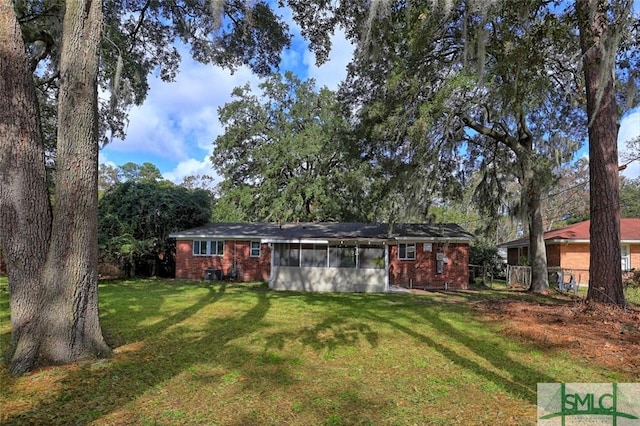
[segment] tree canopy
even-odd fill
[[[174,245],[167,237],[172,232],[199,226],[208,223],[211,217],[212,197],[208,191],[200,189],[189,189],[175,185],[168,181],[146,180],[134,180],[118,183],[108,190],[100,200],[98,214],[99,224],[98,228],[100,253],[103,260],[115,262],[130,274],[136,274],[136,270],[141,274],[168,276],[173,276]]]
[[[0,238],[9,276],[12,337],[8,355],[12,374],[24,373],[38,364],[67,363],[83,357],[108,355],[109,349],[102,336],[98,314],[97,273],[97,216],[98,146],[113,136],[121,136],[126,126],[126,113],[129,106],[143,101],[148,89],[147,77],[154,72],[169,81],[174,77],[179,63],[177,41],[190,47],[192,56],[199,61],[232,68],[245,64],[258,74],[267,74],[278,65],[280,50],[290,42],[287,26],[266,2],[188,0],[175,2],[136,0],[132,1],[38,0],[19,2],[0,0],[0,108],[3,112],[0,128],[0,219],[3,231]],[[45,165],[54,169],[55,197],[50,197]],[[38,248],[37,255],[24,256],[26,243]],[[99,88],[112,96],[109,100],[97,97]]]
[[[219,109],[220,120],[225,127],[225,133],[217,138],[211,159],[215,169],[225,178],[220,187],[221,197],[216,207],[216,216],[222,220],[315,221],[366,220],[367,214],[361,204],[366,189],[367,177],[362,168],[366,165],[351,153],[348,134],[349,126],[334,93],[324,87],[316,92],[314,80],[302,81],[291,73],[270,75],[260,86],[260,95],[253,93],[248,85],[233,89],[234,100]]]

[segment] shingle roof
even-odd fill
[[[590,241],[590,221],[588,220],[565,227],[551,231],[545,232],[544,239],[546,242],[561,240],[569,242],[572,241]],[[620,222],[621,241],[626,242],[636,241],[640,243],[640,218],[622,218]],[[503,247],[514,247],[527,246],[529,243],[528,237],[510,241],[502,244]]]
[[[168,237],[181,239],[198,238],[209,238],[240,239],[244,238],[284,240],[301,239],[368,240],[410,239],[423,240],[455,240],[470,241],[474,237],[456,224],[395,224],[389,232],[389,225],[380,223],[357,223],[307,222],[303,223],[213,223],[200,227],[172,233]]]

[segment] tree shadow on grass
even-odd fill
[[[364,324],[355,322],[345,322],[333,316],[320,321],[317,326],[302,328],[290,334],[261,332],[271,326],[265,318],[272,305],[272,299],[293,297],[288,294],[272,292],[262,286],[240,286],[231,290],[223,284],[206,287],[206,294],[202,295],[192,304],[149,326],[139,326],[146,316],[129,308],[138,304],[146,292],[123,296],[126,300],[111,305],[123,307],[109,312],[112,322],[124,315],[137,315],[135,332],[131,336],[138,340],[138,345],[127,352],[118,352],[112,360],[82,363],[66,368],[57,397],[44,401],[26,412],[2,418],[2,424],[48,424],[52,425],[87,424],[104,418],[107,422],[123,410],[128,413],[127,424],[148,422],[144,415],[127,409],[127,405],[139,398],[151,398],[164,389],[164,383],[188,381],[208,388],[230,384],[249,394],[269,394],[277,388],[285,389],[299,382],[294,373],[297,360],[295,355],[281,355],[270,350],[279,344],[287,345],[286,341],[300,341],[318,351],[322,349],[356,344],[361,334],[371,346],[377,344],[377,334]],[[355,392],[349,400],[341,401],[341,407],[349,412],[342,419],[357,418],[356,410],[373,413],[373,403]],[[304,410],[316,412],[318,416],[331,416],[330,410],[321,402],[327,395],[321,394]],[[163,300],[149,288],[145,309],[162,306]],[[217,306],[231,307],[230,314],[205,316]],[[259,413],[251,411],[238,416],[237,421],[250,420]],[[160,289],[160,293],[167,297],[173,294],[171,290]],[[256,343],[246,343],[252,334],[256,335]]]
[[[202,340],[218,339],[217,343],[225,345],[224,338],[217,335],[221,326],[216,326],[200,341],[192,341],[188,338],[180,335],[183,330],[177,325],[195,315],[205,307],[214,304],[226,295],[226,286],[223,282],[220,286],[207,286],[207,294],[201,297],[193,304],[164,319],[149,326],[136,328],[135,336],[145,340],[140,347],[121,356],[117,355],[111,360],[80,363],[75,367],[70,367],[67,375],[62,381],[62,389],[57,399],[42,403],[28,412],[15,415],[2,419],[3,424],[85,424],[95,420],[108,413],[125,405],[158,384],[170,379],[200,358],[197,354],[206,348],[199,345]],[[270,306],[266,298],[259,296],[257,304],[236,322],[251,321],[258,323]],[[161,306],[163,298],[154,293],[157,289],[146,291],[146,310],[151,306]],[[126,302],[121,301],[116,304],[123,307],[110,314],[115,318],[121,318],[131,313]],[[241,327],[233,327],[236,333],[243,333]],[[135,302],[135,297],[125,296],[129,302]],[[167,295],[175,294],[175,289],[167,291]]]
[[[397,323],[393,324],[398,330],[413,336],[419,341],[425,343],[463,368],[476,374],[495,384],[505,391],[515,397],[526,400],[532,404],[536,404],[537,396],[537,383],[544,383],[555,382],[556,380],[540,371],[514,359],[502,348],[502,338],[488,339],[477,338],[454,327],[436,312],[428,312],[424,311],[419,313],[424,319],[426,323],[432,326],[448,339],[455,343],[462,345],[474,354],[487,362],[498,370],[503,370],[507,374],[503,375],[497,373],[475,361],[456,352],[454,348],[429,336],[417,332]],[[386,320],[380,316],[381,321]],[[392,324],[392,320],[387,321]]]
[[[386,324],[434,350],[464,369],[484,378],[493,383],[514,397],[525,400],[532,404],[536,404],[537,394],[537,383],[555,382],[558,380],[538,370],[514,359],[501,347],[502,339],[496,336],[494,340],[477,338],[454,327],[438,313],[443,309],[450,311],[451,305],[447,304],[446,309],[442,303],[429,301],[409,295],[392,295],[388,297],[388,302],[412,307],[411,312],[422,318],[424,323],[438,331],[438,335],[430,335],[420,331],[421,322],[416,322],[416,318],[410,317],[402,310],[393,307],[381,300],[376,310],[362,308],[364,304],[358,309],[353,308],[358,302],[340,295],[325,296],[325,301],[341,306],[351,315],[356,315],[381,324]],[[505,371],[504,376],[455,350],[455,345],[461,345],[474,354],[499,370]],[[417,324],[415,328],[405,325],[413,322]],[[469,321],[475,321],[470,314]],[[417,304],[418,300],[426,303]],[[443,336],[441,341],[438,336]]]
[[[491,339],[482,340],[452,326],[442,314],[445,308],[440,304],[417,303],[418,298],[408,295],[369,295],[305,294],[272,292],[262,286],[230,288],[221,284],[210,287],[192,304],[151,325],[139,327],[135,334],[141,341],[141,347],[106,362],[79,364],[76,369],[70,369],[56,398],[44,402],[29,411],[2,420],[7,424],[86,424],[120,412],[138,398],[150,398],[165,391],[165,383],[187,379],[193,385],[207,387],[230,384],[241,394],[271,395],[276,388],[287,393],[289,388],[297,383],[295,354],[284,355],[272,352],[274,348],[281,349],[292,342],[297,342],[318,352],[343,347],[356,347],[361,340],[374,347],[382,344],[374,324],[382,324],[407,335],[426,348],[431,348],[461,368],[486,379],[517,398],[535,403],[535,383],[555,381],[537,370],[514,360]],[[375,420],[380,411],[388,409],[384,397],[377,406],[355,380],[319,389],[303,399],[317,419],[338,420],[348,423],[363,414]],[[279,303],[291,303],[295,307],[290,314],[295,318],[295,309],[307,311],[318,309],[316,325],[302,326],[292,323],[291,330],[283,330],[282,324],[272,331],[267,315],[276,299]],[[259,422],[260,413],[251,410],[238,414],[235,424]],[[206,317],[208,308],[235,307],[229,314]],[[130,422],[141,423],[149,420],[129,409]],[[434,335],[424,328],[410,326],[418,320],[439,332]],[[188,320],[197,315],[204,316],[204,321],[192,328]],[[115,321],[120,315],[133,314],[128,308],[110,313]],[[159,307],[163,303],[159,298],[151,303]],[[472,353],[476,359],[471,359],[464,353]],[[230,424],[234,421],[219,422]]]

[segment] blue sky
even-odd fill
[[[223,133],[223,128],[217,117],[217,109],[230,101],[232,88],[250,83],[256,90],[260,80],[245,66],[232,73],[228,70],[198,63],[190,58],[187,49],[181,49],[182,61],[176,82],[166,83],[151,76],[148,96],[143,105],[132,109],[129,114],[129,124],[125,141],[116,139],[101,150],[99,162],[118,166],[130,162],[140,164],[147,162],[155,164],[166,179],[179,183],[185,176],[201,174],[215,175],[209,157],[213,149],[213,143],[217,136]],[[307,48],[307,44],[300,35],[299,26],[285,16],[295,37],[291,49],[282,54],[281,72],[291,70],[302,78],[314,78],[318,88],[325,86],[331,89],[337,89],[338,85],[346,76],[346,67],[353,55],[353,47],[346,39],[343,32],[337,31],[332,38],[332,50],[328,62],[320,67],[315,66],[315,57]]]
[[[126,140],[115,139],[100,152],[100,162],[118,166],[130,162],[140,164],[147,162],[155,164],[166,179],[179,183],[185,176],[203,174],[217,176],[209,160],[215,138],[224,131],[217,117],[217,108],[232,100],[230,94],[233,88],[249,83],[256,88],[260,81],[248,68],[242,67],[233,73],[227,70],[195,62],[189,56],[188,51],[183,49],[180,71],[175,82],[167,83],[151,76],[148,97],[142,106],[133,108],[130,112]],[[337,31],[332,38],[333,47],[328,62],[320,67],[315,66],[315,56],[306,48],[307,44],[300,35],[299,26],[285,16],[295,37],[291,49],[282,54],[281,71],[291,70],[303,78],[314,78],[318,87],[326,86],[331,89],[337,89],[338,85],[346,76],[346,67],[353,53],[353,47],[346,39],[341,31]],[[640,134],[640,108],[636,108],[633,112],[625,115],[621,123],[618,141],[621,158],[625,150],[624,142]],[[625,177],[640,177],[640,159],[630,164],[622,173]],[[587,149],[586,144],[580,155],[586,155]]]

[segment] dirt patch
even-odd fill
[[[613,307],[588,304],[581,300],[569,300],[558,303],[545,303],[513,299],[499,299],[474,303],[474,308],[488,318],[501,323],[506,334],[526,343],[538,345],[542,348],[563,351],[615,371],[621,372],[627,377],[638,381],[640,377],[640,311],[636,308],[621,309]]]

